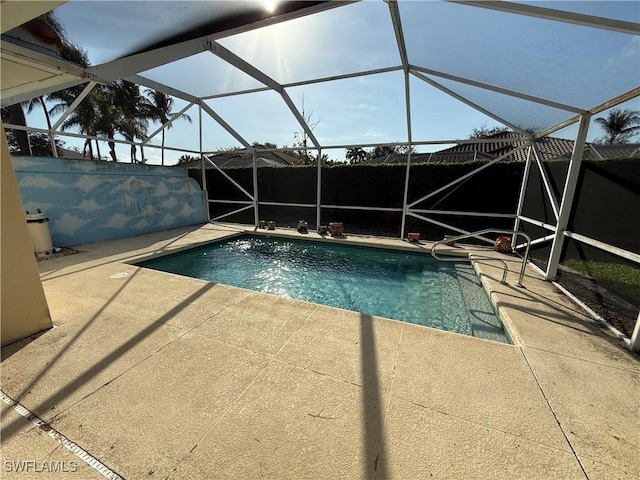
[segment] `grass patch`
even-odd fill
[[[595,279],[598,284],[627,301],[635,305],[640,305],[640,268],[623,264],[569,259],[562,263],[570,268],[586,274]]]

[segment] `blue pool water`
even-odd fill
[[[440,262],[425,254],[260,236],[246,235],[168,256],[143,262],[139,266],[224,284],[340,308],[508,343],[509,339],[495,311],[470,264],[463,262]]]

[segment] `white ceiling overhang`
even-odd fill
[[[1,101],[2,106],[10,105],[31,99],[44,93],[59,90],[80,83],[86,82],[86,73],[76,65],[59,59],[52,55],[43,51],[35,51],[27,46],[23,46],[3,40],[0,49]],[[66,2],[63,1],[33,1],[3,0],[0,4],[0,16],[2,33],[9,31],[43,14]]]

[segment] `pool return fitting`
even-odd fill
[[[516,286],[524,288],[522,283],[530,248],[531,238],[524,232],[512,230],[494,229],[486,229],[453,237],[448,237],[434,243],[431,249],[431,255],[439,261],[448,261],[452,262],[459,261],[467,261],[472,262],[477,260],[496,261],[501,263],[503,267],[503,272],[501,282],[503,284],[507,284],[506,280],[508,269],[507,263],[501,259],[484,256],[480,256],[456,257],[448,257],[446,258],[438,256],[435,252],[436,247],[442,244],[448,244],[463,239],[472,237],[492,244],[495,242],[481,236],[488,233],[507,234],[524,237],[526,241],[526,247],[518,282]]]

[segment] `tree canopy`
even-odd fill
[[[605,134],[603,140],[606,144],[628,143],[632,138],[640,133],[640,112],[627,109],[622,110],[617,108],[609,111],[606,117],[599,117],[594,120],[603,128]]]

